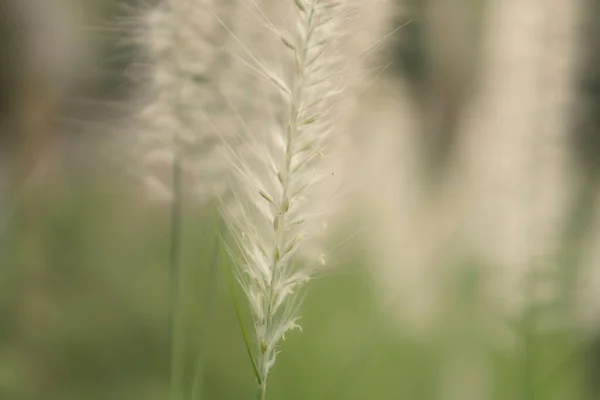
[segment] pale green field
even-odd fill
[[[30,197],[4,235],[0,304],[0,399],[66,400],[71,399],[167,399],[169,377],[169,327],[168,214],[158,206],[142,206],[133,194],[104,178],[85,176],[68,187],[64,186]],[[390,323],[390,312],[376,300],[374,283],[357,247],[338,271],[312,283],[302,311],[303,332],[292,332],[284,343],[270,382],[269,399],[438,399],[439,375],[448,350],[460,343],[452,333],[486,342],[466,325],[455,331],[459,307],[468,307],[469,301],[448,300],[448,321],[427,338],[414,335],[397,323]],[[215,216],[187,208],[184,226],[184,299],[183,306],[187,328],[183,360],[177,363],[184,383],[185,399],[253,399],[255,386],[223,270],[210,271],[214,240]],[[492,369],[494,384],[486,391],[491,399],[584,399],[584,392],[590,372],[582,358],[588,346],[569,333],[532,335],[513,351],[504,351],[484,346],[479,348]],[[199,382],[195,398],[190,395],[195,382]],[[204,370],[195,372],[200,359]]]

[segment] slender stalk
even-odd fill
[[[522,395],[524,400],[533,400],[537,399],[536,392],[535,382],[536,378],[535,374],[536,364],[536,354],[534,328],[536,314],[535,305],[531,304],[528,309],[525,315],[524,328],[524,338],[525,344],[524,353],[524,360],[522,382]]]
[[[264,383],[258,385],[258,389],[257,400],[265,400],[266,398],[266,382],[262,382]]]
[[[181,166],[180,159],[176,156],[174,159],[172,172],[173,184],[172,182],[173,196],[171,207],[171,233],[170,254],[169,258],[170,266],[171,290],[171,306],[170,321],[171,331],[170,335],[171,343],[171,369],[170,392],[170,400],[177,400],[176,390],[177,386],[176,382],[178,374],[178,367],[179,363],[176,345],[177,344],[179,297],[180,271],[180,254],[182,201]]]
[[[204,322],[198,336],[198,340],[199,344],[195,375],[192,391],[192,399],[199,400],[202,398],[202,393],[204,369],[204,358],[206,350],[206,343],[212,318],[214,306],[214,301],[217,295],[218,282],[218,271],[221,261],[221,250],[220,238],[223,222],[219,219],[217,233],[212,253],[209,274],[206,287],[206,293],[202,315]]]

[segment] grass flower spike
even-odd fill
[[[269,49],[270,58],[263,60],[240,41],[246,63],[266,85],[265,93],[272,91],[268,116],[260,129],[253,129],[247,140],[248,147],[252,149],[250,157],[232,152],[231,158],[236,172],[235,182],[232,186],[236,202],[231,205],[223,204],[223,213],[240,251],[230,251],[237,264],[238,279],[248,299],[254,320],[256,344],[254,361],[259,385],[259,398],[264,398],[268,376],[276,358],[278,345],[288,331],[298,328],[299,288],[314,276],[316,271],[325,261],[325,255],[311,251],[310,239],[315,237],[322,226],[324,217],[322,191],[316,189],[319,184],[327,183],[332,174],[324,169],[328,141],[336,130],[336,121],[345,87],[342,71],[345,63],[343,47],[344,27],[351,17],[348,2],[336,0],[288,0],[284,11],[291,19],[279,26],[270,20],[254,1],[249,1],[275,39],[276,47]]]
[[[137,38],[142,51],[142,102],[136,122],[138,131],[136,147],[143,164],[142,172],[144,179],[157,194],[164,193],[163,197],[168,198],[171,178],[163,176],[165,171],[169,171],[174,161],[180,164],[183,178],[197,198],[208,201],[216,190],[222,195],[225,175],[228,167],[224,162],[224,149],[222,137],[227,135],[229,144],[233,145],[234,138],[229,123],[231,111],[220,89],[225,84],[240,85],[239,79],[244,77],[228,52],[233,40],[227,29],[219,23],[215,16],[229,25],[238,27],[240,15],[234,2],[227,0],[171,0],[161,2],[146,11],[141,21],[143,34]],[[247,34],[236,28],[234,32],[238,35]],[[206,115],[211,115],[211,120],[207,121]]]

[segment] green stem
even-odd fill
[[[524,400],[533,400],[537,397],[535,384],[536,376],[535,377],[536,362],[535,339],[533,329],[535,315],[535,311],[531,309],[534,307],[530,305],[530,310],[527,312],[525,326],[525,330],[524,334],[525,338],[524,361],[523,370],[523,391],[522,395]]]
[[[181,220],[182,211],[181,206],[182,191],[181,178],[181,164],[179,158],[175,157],[173,165],[172,175],[173,183],[172,181],[173,196],[171,210],[171,237],[169,261],[170,265],[171,291],[171,305],[170,322],[171,330],[170,334],[171,346],[171,369],[170,392],[170,400],[177,400],[176,390],[177,386],[176,381],[179,374],[177,366],[180,365],[177,354],[176,348],[177,336],[179,299],[180,263]]]
[[[221,245],[220,240],[222,228],[222,220],[219,220],[217,233],[214,244],[206,290],[206,296],[204,302],[204,308],[202,313],[204,321],[198,336],[199,345],[195,376],[192,392],[192,399],[199,400],[202,398],[202,394],[204,367],[204,358],[206,354],[206,348],[210,326],[214,309],[214,301],[217,296],[218,280],[218,270],[221,262]]]
[[[265,400],[266,398],[266,381],[262,383],[258,386],[257,400]]]

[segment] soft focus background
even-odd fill
[[[394,30],[369,58],[373,76],[348,124],[345,177],[356,190],[332,227],[331,246],[346,242],[331,274],[311,285],[302,313],[303,333],[289,334],[271,377],[268,399],[451,399],[472,400],[505,399],[591,400],[600,398],[600,3],[593,0],[371,0],[358,48],[366,48]],[[119,128],[132,112],[139,83],[134,72],[140,60],[134,40],[137,13],[147,2],[131,0],[0,0],[0,400],[165,399],[169,395],[170,357],[169,203],[145,191],[131,172],[125,150],[129,131]],[[255,397],[252,371],[243,344],[223,266],[215,262],[214,249],[218,219],[213,206],[184,198],[181,322],[178,337],[178,375],[187,399],[249,399]]]

